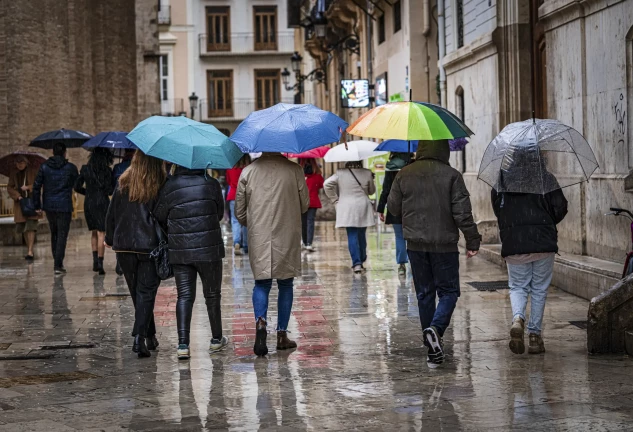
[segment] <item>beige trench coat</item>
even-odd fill
[[[324,191],[328,197],[336,206],[336,228],[351,227],[368,227],[376,225],[373,205],[367,196],[375,193],[375,185],[372,172],[364,168],[351,170],[346,168],[342,168],[324,182]]]
[[[270,279],[285,279],[301,276],[301,215],[309,209],[309,195],[303,170],[299,165],[278,154],[265,154],[243,170],[239,182],[235,202],[235,214],[240,223],[248,228],[248,243],[250,263],[255,280]]]

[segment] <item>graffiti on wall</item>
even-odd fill
[[[613,107],[613,111],[615,116],[616,126],[616,132],[621,135],[625,137],[627,124],[626,116],[627,114],[625,108],[624,101],[624,97],[623,93],[620,93],[619,97],[614,106]],[[618,144],[625,144],[625,138],[618,139]]]

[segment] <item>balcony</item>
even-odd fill
[[[184,98],[176,98],[174,99],[169,99],[161,100],[161,115],[166,116],[177,116],[184,112],[186,113],[184,109]]]
[[[199,53],[200,57],[248,55],[270,55],[271,53],[286,54],[291,55],[294,51],[294,32],[286,32],[284,33],[275,33],[260,35],[257,39],[255,33],[246,33],[216,34],[211,38],[206,34],[199,34]]]
[[[171,25],[171,6],[166,4],[161,3],[160,5],[160,9],[158,12],[158,24],[161,25]]]
[[[212,104],[208,99],[201,99],[196,113],[196,120],[209,122],[224,121],[242,121],[251,113],[255,111],[260,107],[267,107],[279,102],[290,103],[294,102],[292,98],[289,98],[278,101],[270,101],[274,102],[267,105],[262,103],[257,104],[255,99],[234,99],[230,100],[225,103],[218,103],[214,100]]]

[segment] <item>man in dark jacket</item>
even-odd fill
[[[448,326],[458,298],[460,294],[459,275],[458,229],[462,231],[466,240],[467,256],[472,257],[478,253],[481,238],[473,218],[469,194],[461,174],[449,165],[450,148],[447,140],[437,141],[419,141],[415,162],[401,170],[394,181],[389,195],[387,207],[393,215],[402,217],[404,237],[407,241],[407,248],[417,296],[424,343],[429,349],[427,362],[430,367],[437,367],[444,359],[442,338]],[[436,309],[436,292],[439,300]]]
[[[74,185],[79,175],[77,167],[66,159],[66,147],[64,143],[58,142],[53,145],[53,157],[49,158],[40,168],[33,187],[33,197],[37,210],[45,210],[48,221],[51,235],[51,244],[54,261],[54,268],[55,274],[62,274],[66,273],[63,263],[73,210],[72,194]],[[43,199],[39,201],[42,187],[44,188]]]
[[[513,353],[520,354],[525,352],[524,337],[525,314],[528,297],[531,293],[531,311],[528,326],[529,340],[528,353],[537,354],[545,352],[544,344],[541,335],[541,328],[547,292],[552,279],[555,255],[558,251],[556,225],[562,221],[567,213],[567,201],[561,189],[544,194],[513,193],[507,192],[498,193],[494,188],[491,195],[493,209],[498,220],[502,245],[502,255],[506,260],[509,277],[510,296],[513,314],[513,321],[510,332],[511,338],[509,346]],[[550,173],[545,172],[543,175],[550,177],[550,184],[558,184]]]

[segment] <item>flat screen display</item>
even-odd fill
[[[349,79],[347,80],[341,80],[341,106],[344,108],[361,108],[369,106],[369,81],[365,79],[355,80]]]
[[[385,71],[385,73],[377,77],[375,87],[375,102],[376,106],[382,105],[388,103],[387,73]]]

